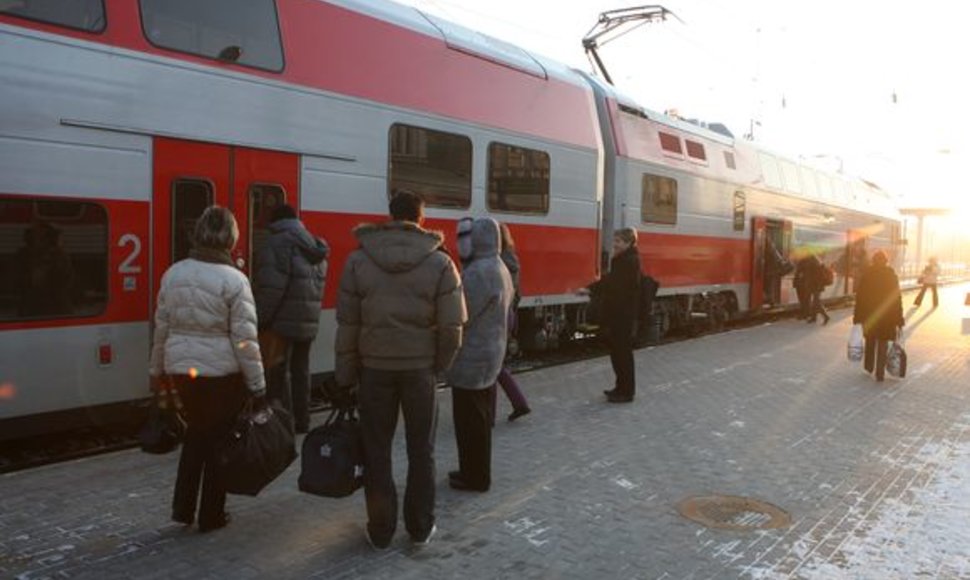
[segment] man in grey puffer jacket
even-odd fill
[[[458,271],[442,247],[443,235],[419,227],[423,217],[423,202],[415,193],[399,190],[390,201],[391,221],[379,225],[365,224],[353,230],[361,245],[348,257],[341,279],[337,306],[336,379],[339,386],[348,387],[359,383],[357,396],[366,458],[364,481],[368,516],[367,537],[376,549],[389,547],[397,525],[397,496],[391,468],[392,443],[399,412],[403,412],[408,452],[408,474],[404,502],[404,523],[413,541],[425,544],[434,532],[435,469],[434,453],[437,412],[435,394],[436,374],[449,367],[460,345],[466,313]]]
[[[447,377],[452,389],[454,423],[459,459],[459,469],[449,473],[451,487],[462,490],[487,491],[491,483],[491,431],[495,383],[502,367],[506,351],[508,314],[514,295],[514,290],[511,275],[499,256],[500,234],[498,222],[490,218],[479,218],[472,220],[465,218],[458,223],[458,250],[463,263],[462,279],[468,311],[463,345]]]
[[[327,242],[313,236],[300,221],[292,207],[284,204],[275,209],[268,227],[270,235],[266,243],[257,253],[254,280],[254,292],[260,329],[270,328],[289,341],[287,354],[283,364],[266,369],[268,397],[277,400],[293,414],[296,431],[301,434],[308,431],[310,390],[309,355],[311,345],[317,334],[329,252]],[[289,386],[286,380],[287,370],[290,374]]]

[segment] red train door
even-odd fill
[[[154,160],[152,234],[153,297],[157,291],[162,275],[171,264],[188,256],[195,221],[208,206],[215,204],[230,208],[239,223],[240,238],[233,255],[236,265],[248,274],[257,248],[265,237],[269,217],[279,204],[287,203],[299,209],[299,157],[293,154],[156,137],[154,144]]]

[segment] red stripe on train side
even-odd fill
[[[3,15],[0,22],[208,66],[324,90],[482,124],[585,147],[598,147],[592,91],[584,85],[575,85],[559,80],[544,80],[495,63],[448,48],[443,41],[373,17],[317,0],[278,1],[278,13],[283,40],[285,69],[279,74],[155,47],[144,38],[137,1],[107,1],[107,27],[102,34],[86,33]]]
[[[509,224],[517,249],[522,268],[521,282],[523,296],[563,294],[584,286],[596,277],[597,229],[560,227],[526,224]],[[351,230],[361,223],[379,223],[387,220],[385,215],[342,214],[304,211],[301,216],[310,231],[327,240],[331,250],[324,300],[324,308],[335,308],[340,276],[347,257],[359,245]],[[446,247],[453,259],[457,260],[455,236],[455,220],[428,219],[424,225],[428,229],[441,231],[445,235]]]
[[[689,286],[703,286],[719,284],[746,284],[750,282],[751,268],[750,239],[723,238],[639,232],[638,245],[643,272],[658,279],[662,288]]]
[[[108,299],[104,310],[99,315],[91,316],[8,322],[0,322],[0,332],[13,330],[98,325],[144,321],[148,319],[150,275],[149,262],[149,206],[147,202],[85,198],[44,197],[44,198],[98,204],[106,210],[108,215],[107,249],[108,253]],[[29,196],[35,200],[42,196]]]

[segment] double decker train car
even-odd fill
[[[413,8],[376,0],[9,0],[0,8],[0,440],[27,435],[122,411],[147,395],[147,364],[154,296],[165,268],[188,254],[193,220],[213,202],[233,209],[242,233],[233,259],[246,273],[266,233],[267,217],[280,202],[295,206],[309,229],[329,242],[333,251],[310,368],[318,379],[333,369],[334,299],[344,260],[355,245],[350,229],[359,222],[384,220],[389,192],[400,186],[419,192],[428,203],[428,227],[444,230],[452,245],[455,220],[467,215],[489,215],[510,225],[523,266],[520,339],[527,348],[550,348],[582,324],[585,300],[574,293],[601,273],[613,229],[630,225],[640,230],[643,267],[663,285],[654,316],[661,333],[700,317],[727,319],[794,302],[789,277],[767,275],[765,257],[774,248],[789,256],[811,247],[837,266],[839,278],[830,296],[850,294],[855,263],[874,247],[896,250],[900,221],[890,195],[862,181],[818,171],[722,133],[654,112],[582,72]]]

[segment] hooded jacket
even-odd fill
[[[387,370],[434,369],[437,373],[449,367],[462,341],[462,326],[467,316],[459,276],[451,258],[442,250],[443,234],[425,230],[411,222],[391,221],[381,224],[363,224],[353,230],[361,246],[349,255],[341,277],[336,312],[338,326],[335,346],[337,383],[342,386],[357,384],[360,367]]]
[[[241,372],[250,391],[260,394],[266,388],[257,337],[256,312],[248,278],[234,266],[207,262],[189,258],[175,263],[163,275],[155,312],[155,325],[149,371],[152,376],[167,374],[195,375],[206,377],[219,377]]]
[[[462,274],[462,284],[468,309],[468,320],[465,326],[463,344],[454,363],[447,374],[447,380],[453,387],[474,390],[486,389],[494,384],[501,369],[506,350],[508,314],[514,294],[511,275],[499,256],[500,233],[498,223],[490,218],[477,218],[471,223],[470,240],[470,256],[462,256],[466,259]]]
[[[313,236],[298,219],[289,218],[275,221],[268,225],[270,235],[265,245],[257,254],[254,281],[254,291],[260,328],[270,328],[286,338],[296,340],[313,340],[317,334],[329,252],[327,243]]]

